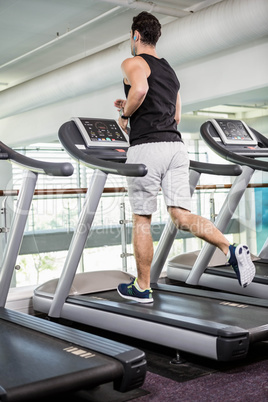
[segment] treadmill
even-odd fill
[[[115,121],[107,119],[74,118],[61,126],[59,130],[59,138],[65,149],[73,158],[94,171],[60,279],[49,281],[35,289],[33,300],[34,310],[42,312],[55,319],[60,317],[77,322],[159,344],[216,360],[229,361],[244,358],[247,354],[251,343],[268,339],[268,317],[267,312],[268,300],[258,299],[242,296],[157,283],[171,244],[167,246],[166,241],[171,233],[176,236],[175,226],[167,230],[162,236],[152,264],[151,277],[155,303],[144,305],[124,299],[119,296],[116,289],[119,283],[130,281],[131,275],[123,271],[110,270],[87,272],[76,274],[77,269],[108,174],[131,175],[146,175],[145,165],[126,164],[127,139]],[[216,165],[191,162],[191,191],[193,192],[201,172],[218,174],[223,169],[223,165]],[[241,175],[241,167],[234,165],[224,166],[224,168]]]
[[[94,388],[100,385],[112,382],[116,390],[123,392],[136,388],[142,385],[145,379],[146,367],[145,355],[142,351],[108,339],[68,327],[37,317],[5,308],[6,301],[25,227],[37,180],[39,174],[45,174],[53,176],[70,176],[73,172],[73,166],[69,163],[57,163],[37,161],[22,155],[0,142],[0,159],[15,163],[24,168],[25,172],[16,207],[11,224],[1,268],[0,281],[0,359],[1,363],[0,372],[0,401],[28,401],[56,395],[62,393]]]
[[[226,119],[213,119],[204,123],[201,127],[201,135],[204,140],[212,150],[222,157],[231,162],[241,165],[243,172],[237,180],[233,184],[231,189],[226,198],[225,202],[216,219],[215,224],[223,233],[225,231],[231,219],[233,213],[237,207],[241,198],[245,192],[255,170],[268,171],[268,161],[264,159],[268,157],[268,139],[264,136],[252,128],[249,128],[243,121]],[[268,238],[262,248],[258,256],[251,255],[256,268],[256,274],[250,286],[243,288],[239,285],[235,274],[231,266],[226,264],[226,258],[222,252],[211,245],[205,244],[201,250],[176,256],[169,260],[167,267],[167,275],[170,279],[185,282],[190,285],[198,285],[250,296],[268,299]]]

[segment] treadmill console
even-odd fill
[[[71,119],[75,122],[75,123],[81,134],[85,143],[88,148],[95,147],[114,147],[112,148],[121,147],[128,147],[129,145],[127,136],[119,126],[115,120],[109,119],[82,118],[75,117]]]
[[[207,144],[218,154],[228,160],[238,164],[254,166],[254,169],[259,169],[268,171],[268,165],[265,167],[268,162],[263,161],[264,158],[268,158],[268,138],[253,128],[247,126],[247,124],[240,120],[228,119],[209,119],[201,125],[200,131],[201,135]],[[262,157],[262,161],[257,161],[253,162],[252,159],[256,159]],[[240,157],[246,157],[244,159]]]
[[[212,119],[211,121],[219,137],[213,139],[221,143],[221,141],[226,145],[247,145],[256,146],[258,143],[257,139],[253,133],[248,126],[244,122],[240,120],[218,119]]]

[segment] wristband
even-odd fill
[[[130,118],[126,116],[125,117],[123,110],[123,108],[122,108],[119,113],[121,118],[125,120],[128,120]]]

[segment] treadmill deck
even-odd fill
[[[122,299],[115,290],[68,297],[67,303],[84,306],[128,316],[160,323],[198,331],[214,335],[217,335],[227,328],[234,327],[247,330],[268,324],[268,317],[267,312],[268,300],[258,300],[248,297],[234,295],[218,292],[210,292],[188,288],[165,285],[156,285],[153,291],[154,302],[149,304],[144,304],[129,300]]]

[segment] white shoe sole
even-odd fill
[[[246,287],[251,283],[254,278],[256,271],[254,263],[252,262],[250,254],[249,249],[246,245],[239,244],[236,248],[235,251],[235,255],[237,260],[240,277],[241,286]]]

